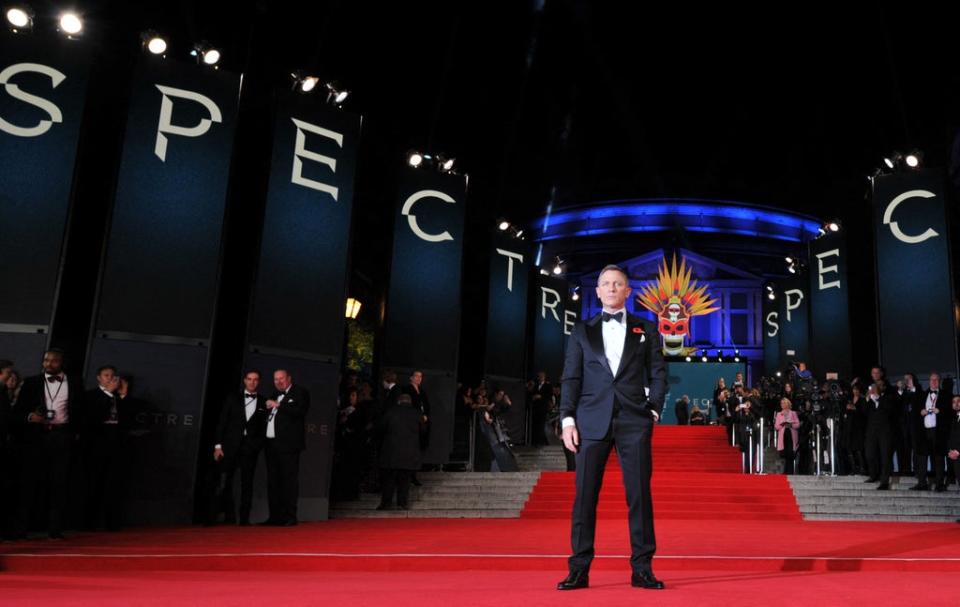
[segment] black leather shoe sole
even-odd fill
[[[660,590],[666,588],[663,582],[655,578],[644,578],[637,576],[633,576],[631,579],[631,586],[645,589]]]
[[[587,575],[569,575],[557,585],[557,590],[563,591],[581,589],[589,587],[589,580]]]

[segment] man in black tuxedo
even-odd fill
[[[240,494],[239,525],[249,526],[253,492],[253,483],[257,464],[265,439],[267,416],[267,398],[258,392],[260,373],[252,369],[243,375],[243,390],[229,394],[224,401],[216,431],[213,458],[219,465],[218,476],[224,474],[222,501],[215,506],[211,521],[222,510],[225,514],[225,522],[231,524],[238,521],[233,499],[233,483],[236,470],[240,469]]]
[[[126,451],[124,441],[133,421],[134,412],[130,405],[128,382],[119,376],[114,366],[106,365],[97,370],[97,387],[86,392],[83,401],[81,441],[83,452],[84,472],[86,489],[85,504],[85,524],[90,530],[99,527],[101,520],[107,530],[117,530],[121,527],[123,490],[127,476],[125,472],[128,455]]]
[[[589,568],[593,558],[597,505],[610,448],[616,447],[621,465],[628,503],[631,550],[632,585],[652,589],[661,589],[665,586],[653,575],[652,562],[656,547],[650,486],[652,463],[651,444],[654,426],[662,414],[666,389],[667,367],[662,354],[662,343],[656,326],[626,312],[624,303],[631,292],[627,272],[612,264],[600,272],[596,293],[603,305],[602,314],[575,325],[567,343],[560,408],[565,446],[576,453],[576,494],[572,518],[572,556],[568,559],[569,575],[557,585],[561,591],[588,587]]]
[[[893,433],[892,421],[894,409],[898,403],[898,399],[892,393],[892,389],[882,378],[868,388],[867,401],[865,412],[866,423],[865,442],[865,453],[869,474],[865,482],[869,483],[879,481],[878,490],[888,490],[890,477],[892,469]]]
[[[951,403],[952,408],[948,415],[950,427],[950,434],[947,446],[947,457],[951,461],[954,468],[956,481],[960,485],[960,396],[953,396]],[[960,524],[960,518],[956,521]]]
[[[37,494],[40,489],[45,489],[48,500],[48,534],[51,539],[62,539],[71,456],[80,414],[78,404],[82,397],[82,387],[80,381],[69,378],[64,372],[64,352],[55,349],[45,352],[42,363],[43,373],[24,380],[19,397],[12,412],[14,423],[21,426],[22,455],[20,473],[19,525],[15,533],[15,537],[23,537],[38,504]]]
[[[262,524],[281,526],[293,526],[297,524],[297,505],[299,494],[299,455],[305,448],[305,420],[310,404],[309,391],[294,383],[288,371],[281,369],[275,371],[273,377],[276,390],[273,396],[266,401],[267,415],[265,434],[265,450],[268,478],[269,519]]]

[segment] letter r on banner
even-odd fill
[[[343,143],[343,134],[317,126],[295,118],[290,118],[297,127],[291,182],[295,184],[327,193],[336,201],[338,197],[338,188],[318,181],[307,178],[302,175],[303,162],[301,158],[313,161],[329,167],[332,173],[336,171],[336,159],[306,149],[306,142],[305,131],[331,139],[342,149]]]
[[[165,162],[167,147],[167,141],[166,134],[190,137],[199,137],[206,133],[210,128],[213,122],[222,123],[222,115],[218,106],[209,98],[199,93],[182,89],[160,85],[154,85],[162,92],[162,98],[155,147],[155,154],[161,161]],[[201,118],[199,123],[192,127],[173,125],[172,120],[173,103],[171,97],[189,100],[201,104],[209,112],[209,118]]]
[[[541,286],[542,293],[541,304],[541,310],[542,318],[546,318],[546,310],[549,308],[557,322],[561,322],[556,308],[560,301],[560,294],[555,290],[547,287]],[[553,298],[552,303],[547,301],[547,293],[552,294]]]

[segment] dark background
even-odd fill
[[[367,303],[362,314],[379,314],[389,267],[393,207],[405,152],[411,148],[450,154],[469,177],[461,343],[480,345],[484,326],[490,228],[501,215],[522,224],[542,214],[551,196],[559,206],[620,197],[698,196],[771,205],[842,220],[850,241],[855,371],[862,372],[876,357],[868,175],[891,150],[922,149],[926,166],[955,167],[951,154],[960,108],[953,11],[945,8],[874,9],[843,12],[834,7],[782,10],[650,6],[646,3],[552,1],[383,3],[366,1],[270,2],[77,2],[85,18],[85,38],[97,47],[77,184],[78,212],[72,225],[62,294],[77,304],[58,308],[53,339],[76,353],[84,352],[97,267],[122,134],[129,81],[141,31],[150,27],[170,36],[169,58],[185,59],[191,43],[204,38],[223,50],[223,67],[244,75],[221,296],[246,298],[257,253],[235,243],[258,238],[269,162],[270,106],[273,87],[288,84],[290,72],[299,68],[352,90],[345,107],[364,116],[357,175],[350,293]],[[244,308],[218,310],[212,381],[233,377],[239,366],[237,335],[246,324]],[[475,382],[482,369],[483,347],[461,348],[460,378]],[[59,4],[34,2],[38,30],[47,27]]]

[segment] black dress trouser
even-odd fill
[[[265,451],[268,479],[269,520],[275,523],[297,523],[297,506],[299,494],[299,465],[300,451],[278,448],[274,439],[267,438],[265,442]]]
[[[647,410],[635,410],[631,407],[624,407],[615,413],[606,436],[599,440],[582,439],[576,457],[576,495],[573,508],[571,538],[572,554],[568,562],[570,570],[588,570],[593,559],[596,524],[596,512],[605,469],[610,452],[615,446],[619,459],[626,493],[631,550],[631,567],[634,572],[649,571],[656,547],[653,518],[653,505],[650,485],[652,470],[652,453],[651,446],[654,422]]]

